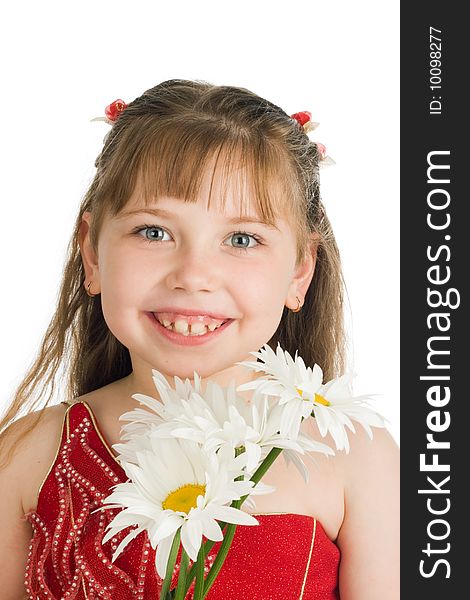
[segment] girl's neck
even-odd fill
[[[159,399],[159,395],[152,378],[151,370],[147,374],[148,368],[144,373],[140,373],[135,369],[129,375],[119,381],[120,394],[121,398],[127,398],[134,401],[131,397],[133,394],[140,393]],[[226,387],[234,380],[236,386],[254,380],[262,375],[239,365],[236,365],[225,370],[201,379],[202,392],[206,391],[207,382],[210,380],[215,382],[221,386]],[[237,392],[238,395],[249,401],[253,393],[251,390]],[[174,389],[174,377],[162,372],[165,377],[169,385]],[[190,379],[192,385],[194,386],[194,379]],[[183,381],[186,379],[181,377]]]

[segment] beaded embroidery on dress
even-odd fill
[[[127,481],[125,473],[103,436],[89,405],[82,400],[68,406],[64,419],[60,444],[54,461],[39,491],[37,509],[24,514],[33,527],[25,575],[25,588],[31,600],[101,599],[108,600],[154,600],[159,597],[162,581],[155,569],[155,553],[145,531],[137,535],[113,564],[110,558],[129,528],[102,545],[106,526],[120,510],[116,508],[91,514],[109,494],[111,486]],[[206,600],[237,600],[241,598],[257,600],[338,600],[338,581],[339,549],[327,536],[319,522],[311,516],[289,513],[255,514],[260,526],[252,527],[238,526],[229,553],[219,574]],[[206,572],[210,567],[222,542],[216,542],[206,559]],[[177,586],[179,560],[178,556],[171,587]],[[185,599],[192,600],[194,581]]]

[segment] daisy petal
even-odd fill
[[[143,527],[138,527],[131,531],[125,536],[116,549],[112,557],[113,563],[121,553],[128,543],[143,531]]]
[[[181,541],[184,548],[191,560],[196,561],[202,540],[202,524],[200,520],[196,519],[192,520],[190,519],[185,522],[181,529]]]
[[[155,536],[157,540],[163,539],[170,535],[173,535],[178,528],[182,525],[183,521],[182,517],[174,514],[172,515],[167,515],[163,521],[158,526],[155,532]]]
[[[221,541],[223,538],[223,533],[221,529],[219,524],[214,519],[208,518],[203,520],[203,535],[207,538],[213,541]]]
[[[160,577],[163,579],[165,578],[168,561],[171,548],[175,534],[172,534],[159,542],[156,550],[155,563],[156,569]]]
[[[224,522],[228,522],[233,524],[248,525],[259,525],[258,521],[251,515],[240,510],[232,507],[220,507],[214,506],[211,511],[213,517]]]

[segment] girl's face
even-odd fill
[[[229,189],[224,213],[215,205],[208,209],[204,200],[207,196],[210,183],[208,178],[201,187],[201,198],[195,203],[186,203],[171,197],[160,198],[154,205],[146,207],[137,189],[122,212],[115,217],[105,219],[100,232],[97,256],[90,245],[88,229],[93,215],[85,213],[82,224],[80,244],[87,276],[85,284],[92,280],[91,292],[101,294],[102,309],[108,326],[117,339],[129,349],[133,370],[132,376],[134,389],[154,391],[151,369],[158,369],[172,384],[174,376],[192,379],[194,370],[204,379],[209,377],[224,386],[234,379],[239,384],[253,378],[253,372],[234,363],[245,360],[256,360],[249,353],[260,349],[274,334],[280,322],[284,307],[297,308],[296,295],[303,302],[314,272],[316,252],[314,243],[311,252],[302,265],[295,267],[296,247],[293,232],[285,219],[277,220],[275,229],[256,221],[257,216],[250,211],[250,222],[240,222],[238,201]],[[176,316],[163,313],[180,313],[179,328],[184,330],[186,322],[202,320],[183,316],[188,310],[200,316],[211,314],[218,317],[215,321],[206,319],[201,323],[213,325],[229,319],[221,328],[197,337],[167,331],[158,321],[157,317],[175,320]]]

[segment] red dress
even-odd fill
[[[114,549],[130,530],[126,529],[103,545],[102,541],[106,526],[121,509],[109,509],[89,514],[102,504],[112,485],[129,480],[102,435],[89,405],[84,401],[74,403],[66,410],[60,445],[54,462],[39,491],[37,510],[26,512],[25,517],[31,524],[34,532],[30,545],[25,577],[25,586],[31,600],[61,599],[158,600],[162,582],[155,569],[155,551],[151,546],[145,530],[129,543],[113,564],[111,560]],[[328,538],[319,522],[311,516],[289,513],[256,514],[259,526],[238,526],[226,560],[206,600],[335,600],[339,598],[337,587],[340,552],[336,545]],[[210,567],[221,542],[217,542],[208,554],[206,568]],[[171,587],[177,584],[178,560]],[[186,595],[187,600],[193,597],[194,582]]]

